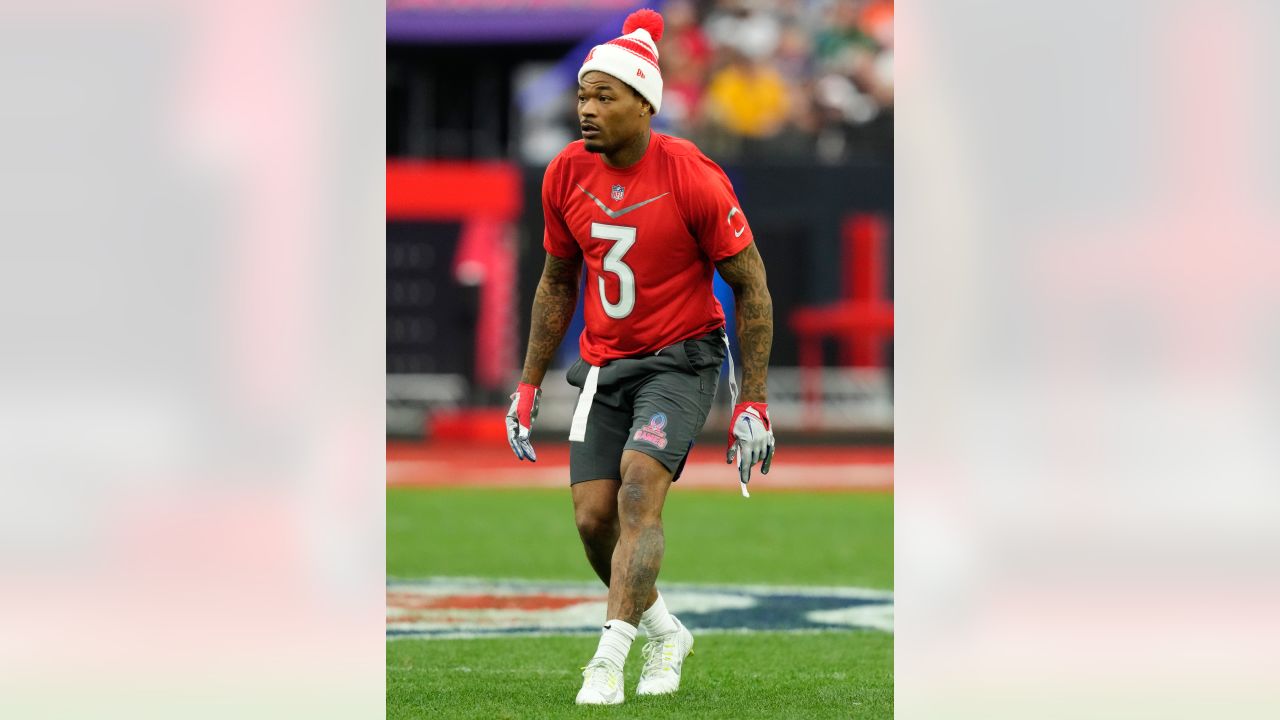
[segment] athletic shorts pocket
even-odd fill
[[[579,358],[570,366],[566,374],[566,380],[572,386],[581,389],[591,368],[590,364],[581,358]]]
[[[691,371],[700,377],[703,391],[713,391],[725,358],[726,346],[721,332],[717,331],[701,338],[685,341],[683,347],[687,364]],[[708,375],[713,378],[710,388],[706,387]]]
[[[700,338],[685,341],[685,352],[691,366],[695,372],[714,367],[719,367],[724,361],[726,348],[723,331],[717,330]]]

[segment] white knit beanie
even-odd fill
[[[608,42],[594,47],[588,55],[578,74],[579,83],[587,72],[600,71],[615,77],[631,86],[652,105],[654,115],[659,111],[662,99],[663,83],[658,63],[658,54],[656,43],[662,36],[664,25],[662,16],[652,9],[641,9],[630,14],[623,24],[623,35]]]

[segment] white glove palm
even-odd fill
[[[735,408],[730,430],[729,446],[727,450],[726,461],[731,464],[736,458],[742,492],[745,497],[750,497],[747,488],[752,467],[756,462],[761,462],[761,474],[767,474],[770,469],[775,447],[775,443],[768,414],[766,403],[739,403]]]
[[[540,388],[524,383],[520,383],[516,392],[511,395],[512,402],[506,418],[506,428],[510,446],[518,459],[536,462],[536,455],[531,444],[530,435],[533,422],[536,418],[540,396]]]

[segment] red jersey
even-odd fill
[[[545,223],[544,248],[551,254],[566,259],[582,253],[587,272],[584,305],[585,329],[580,338],[581,356],[596,367],[614,359],[653,353],[673,343],[700,336],[724,324],[724,312],[712,290],[714,263],[742,251],[754,238],[724,171],[689,142],[654,132],[642,160],[625,170],[608,167],[599,154],[586,151],[581,140],[570,144],[549,164],[543,181],[542,195]]]

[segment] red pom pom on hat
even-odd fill
[[[579,70],[578,77],[580,82],[586,73],[593,71],[603,72],[628,84],[650,103],[654,114],[661,110],[663,85],[659,63],[657,41],[662,38],[664,30],[664,20],[657,11],[647,8],[634,11],[627,16],[623,24],[623,35],[594,47]]]
[[[664,22],[662,16],[657,12],[648,8],[638,10],[630,14],[626,19],[623,26],[623,35],[629,34],[637,29],[645,29],[656,43],[661,39],[664,29]]]

